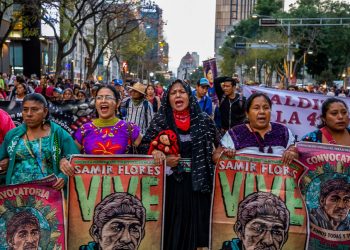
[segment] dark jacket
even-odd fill
[[[238,94],[236,94],[233,100],[225,96],[223,98],[220,103],[220,107],[219,107],[221,119],[221,127],[222,129],[227,130],[235,126],[243,123],[246,117],[245,112],[245,104],[246,100],[245,97],[241,96]]]

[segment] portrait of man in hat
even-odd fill
[[[37,217],[28,211],[24,211],[16,214],[9,219],[6,226],[7,231],[6,232],[6,239],[8,246],[8,250],[35,250],[39,249],[40,235],[40,225]]]
[[[80,247],[80,250],[92,250],[96,249],[103,250],[126,249],[134,250],[138,249],[145,234],[146,211],[139,199],[128,193],[119,192],[111,194],[105,198],[96,206],[94,211],[93,222],[90,228],[90,234],[94,241]]]
[[[325,229],[337,231],[350,231],[350,219],[349,215],[350,205],[350,183],[344,178],[337,178],[335,179],[331,179],[321,183],[320,190],[319,207],[311,210],[310,217],[310,221],[317,226]]]
[[[234,230],[238,238],[235,238],[230,241],[226,241],[223,243],[222,250],[233,250],[244,249],[248,250],[261,249],[273,249],[278,250],[282,249],[288,238],[290,214],[284,202],[277,196],[271,193],[265,192],[257,192],[249,195],[243,200],[239,204],[237,216],[237,220],[234,226]]]

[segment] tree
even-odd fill
[[[22,28],[22,36],[24,37],[35,36],[39,36],[39,29],[31,30],[27,28],[32,23],[36,22],[40,12],[40,4],[35,0],[28,0],[22,1],[22,4],[17,4],[12,0],[0,0],[0,49],[2,47],[12,31],[16,28],[16,25]],[[32,14],[30,15],[25,15],[25,12]],[[49,0],[43,0],[43,4]]]
[[[147,37],[145,31],[140,27],[139,27],[133,31],[118,38],[111,43],[110,47],[114,54],[114,56],[117,60],[120,65],[120,61],[125,61],[128,63],[129,71],[136,73],[136,77],[139,78],[141,77],[144,63],[144,56],[146,52],[151,46],[152,41]]]
[[[54,0],[42,5],[41,17],[44,22],[52,28],[57,45],[56,67],[55,78],[57,79],[63,68],[63,62],[64,58],[71,54],[77,45],[76,41],[77,37],[83,33],[83,28],[88,20],[103,11],[103,6],[106,6],[105,1],[101,0],[68,0],[54,1]]]
[[[143,1],[137,1],[115,0],[105,3],[109,6],[102,5],[103,10],[96,14],[88,20],[88,25],[86,25],[86,30],[85,34],[82,38],[87,51],[88,57],[91,62],[87,70],[87,76],[91,77],[97,66],[99,61],[107,47],[114,41],[120,37],[121,37],[132,32],[138,28],[142,21],[141,17],[134,12],[146,3]]]

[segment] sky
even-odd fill
[[[169,44],[169,70],[176,72],[182,57],[188,52],[197,52],[200,57],[200,62],[209,58],[214,57],[214,44],[215,22],[215,14],[216,0],[155,0],[155,3],[159,5],[159,7],[163,9],[163,20],[167,23],[164,27],[165,39]]]
[[[197,52],[200,56],[200,62],[209,58],[214,57],[215,17],[216,0],[155,0],[155,3],[159,5],[163,10],[163,20],[168,23],[164,27],[165,35],[165,39],[169,44],[169,69],[175,73],[182,57],[188,52]],[[285,7],[294,2],[297,0],[286,0]],[[350,0],[345,0],[346,2],[350,2]]]

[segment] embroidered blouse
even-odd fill
[[[125,120],[120,120],[114,126],[99,127],[92,122],[89,122],[81,126],[75,133],[75,137],[78,142],[83,148],[83,153],[88,154],[107,155],[120,154],[124,154],[126,150],[128,144],[129,134],[128,128],[128,124]],[[133,123],[129,123],[131,128],[131,135],[133,142],[137,139],[140,133],[140,128]]]
[[[261,137],[259,133],[255,132],[255,136],[248,128],[245,123],[234,127],[227,131],[221,140],[221,145],[226,148],[234,149],[242,153],[258,154],[263,152],[258,151],[260,144],[263,148],[264,153],[268,153],[270,147],[272,150],[272,154],[282,155],[283,153],[289,146],[294,144],[295,139],[291,131],[285,126],[281,124],[271,122],[271,131],[265,134],[264,138]]]

